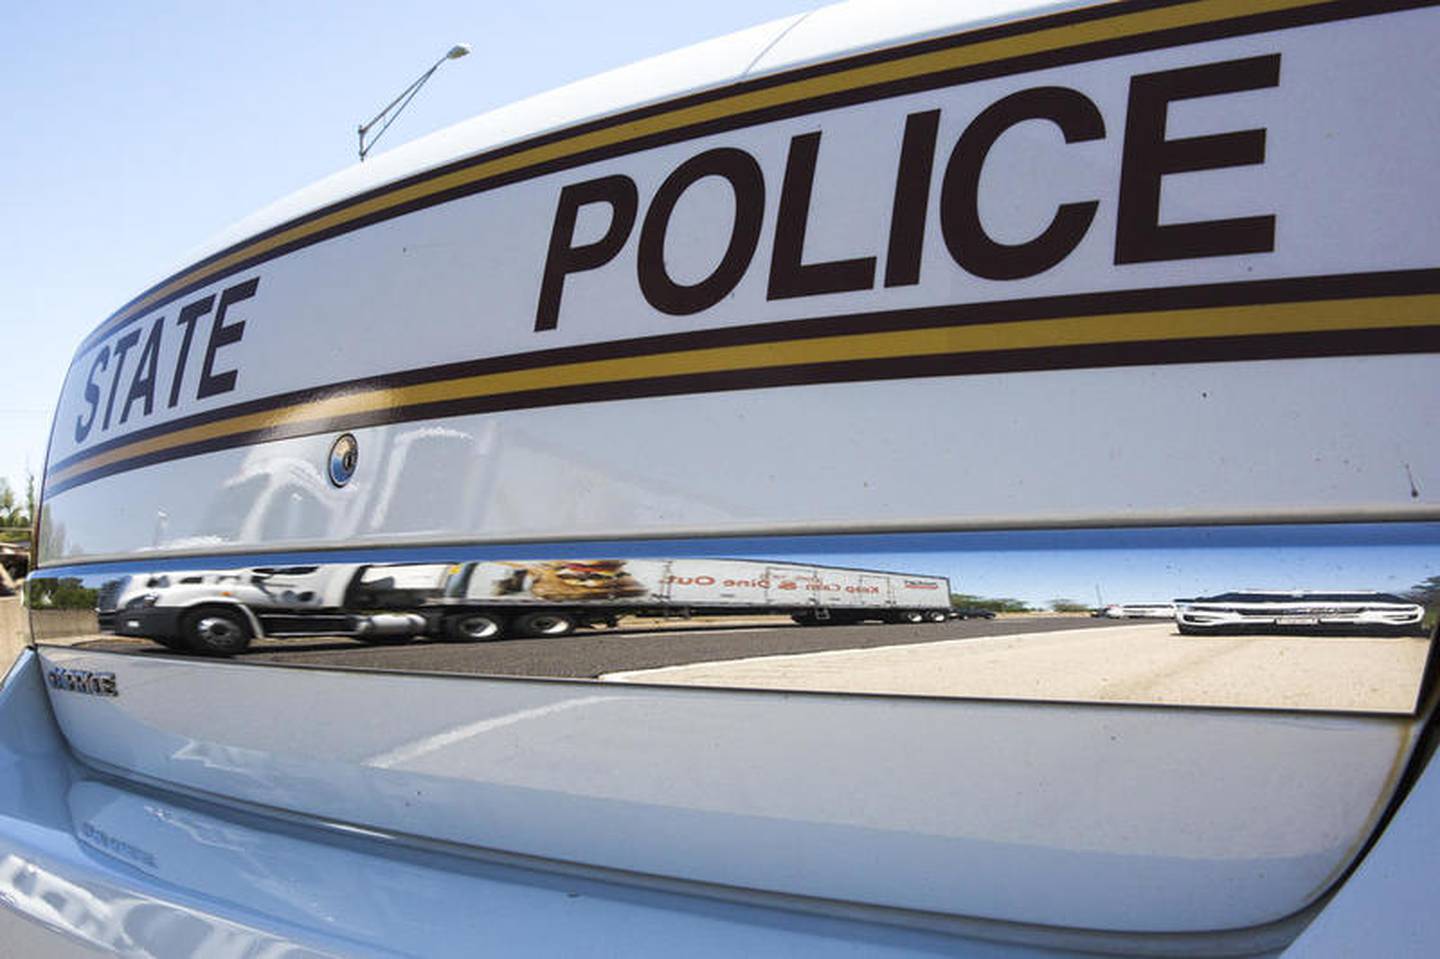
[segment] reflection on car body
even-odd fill
[[[1413,581],[1416,598],[1399,607],[1406,622],[1417,621],[1435,598],[1432,570],[1440,567],[1440,548],[1392,543],[1393,528],[1362,526],[928,534],[903,537],[796,539],[764,560],[740,560],[699,553],[661,558],[613,555],[513,558],[502,549],[447,547],[412,550],[409,562],[345,562],[333,556],[231,567],[129,566],[77,578],[40,573],[33,581],[36,632],[49,642],[112,652],[137,652],[133,639],[149,639],[174,652],[233,657],[247,663],[342,666],[633,683],[928,696],[1251,706],[1408,712],[1414,709],[1430,642],[1420,634],[1389,642],[1357,616],[1312,627],[1350,640],[1341,647],[1295,641],[1305,633],[1292,611],[1279,636],[1263,643],[1241,642],[1234,629],[1212,628],[1202,650],[1194,629],[1180,629],[1168,603],[1111,605],[1109,616],[1082,617],[1052,599],[1044,612],[1034,598],[1075,592],[1085,583],[1128,581],[1135,593],[1177,592],[1249,569],[1260,580],[1313,558],[1312,539],[1324,534],[1326,575],[1339,582]],[[1424,544],[1431,533],[1418,527],[1405,538]],[[882,545],[888,572],[872,557]],[[1363,594],[1372,609],[1380,593]],[[974,592],[984,582],[994,595]]]
[[[173,649],[216,655],[239,654],[254,638],[294,636],[346,636],[370,643],[402,642],[417,637],[463,641],[497,640],[511,634],[524,637],[563,636],[580,627],[615,624],[622,615],[665,617],[783,615],[804,626],[874,623],[942,623],[951,617],[949,583],[944,577],[766,561],[719,559],[603,559],[468,561],[453,558],[427,563],[361,564],[341,563],[199,571],[140,573],[106,581],[97,591],[97,624],[118,635],[150,638]]]
[[[27,612],[33,648],[0,693],[0,855],[62,853],[50,896],[84,866],[160,904],[180,900],[345,954],[350,929],[230,893],[248,883],[310,901],[266,874],[166,862],[194,828],[273,863],[355,861],[295,854],[291,826],[332,842],[375,839],[365,864],[383,874],[388,850],[443,852],[606,882],[620,901],[639,886],[675,897],[651,917],[689,948],[716,898],[752,904],[758,955],[801,913],[863,924],[838,950],[1275,956],[1352,889],[1368,895],[1367,935],[1435,911],[1377,894],[1362,872],[1393,808],[1440,824],[1427,730],[1436,708],[1434,635],[1371,635],[1432,625],[1440,583],[1440,453],[1431,442],[1440,345],[1440,193],[1434,75],[1440,4],[1194,0],[1028,8],[1000,0],[992,23],[955,25],[950,4],[842,4],[531,100],[330,179],[251,218],[101,323],[78,347],[56,406]],[[92,778],[230,807],[254,832],[85,789],[71,808],[49,788]],[[578,928],[591,949],[630,932],[535,909],[493,948],[570,955],[557,939]],[[0,870],[0,920],[70,933],[85,917],[23,894],[25,869]],[[504,913],[515,898],[475,898],[426,883],[428,916]],[[1223,598],[1240,582],[1308,585],[1287,603]],[[1439,867],[1418,855],[1400,870],[1423,895]],[[1084,616],[1091,594],[1134,599],[1113,618]],[[144,887],[143,853],[177,889]],[[917,928],[952,937],[940,946],[902,937]],[[1225,617],[1274,635],[1227,634]],[[34,740],[55,740],[36,777]]]
[[[428,621],[411,611],[442,592],[446,564],[328,564],[132,576],[118,591],[113,608],[99,607],[99,625],[120,635],[151,638],[174,649],[224,655],[239,652],[256,636],[347,635],[374,641],[420,634]],[[112,586],[104,593],[117,593]]]
[[[1112,604],[1099,608],[1092,612],[1093,616],[1117,619],[1137,618],[1142,619],[1174,619],[1176,606],[1172,603],[1127,603],[1125,604]]]
[[[1290,631],[1305,632],[1373,632],[1402,635],[1419,633],[1425,611],[1418,603],[1385,593],[1364,591],[1282,590],[1245,590],[1176,601],[1176,620],[1181,633]]]

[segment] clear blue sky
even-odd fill
[[[1401,527],[1380,525],[1185,529],[1093,530],[897,535],[870,539],[835,537],[829,549],[772,541],[735,555],[763,555],[773,558],[948,576],[954,592],[990,597],[1012,597],[1041,608],[1058,597],[1095,605],[1097,586],[1105,603],[1161,602],[1240,589],[1372,590],[1401,593],[1440,571],[1440,524],[1428,523]]]
[[[1061,597],[1092,606],[1097,604],[1097,586],[1104,603],[1168,602],[1174,599],[1247,589],[1357,589],[1401,593],[1439,571],[1440,550],[1433,546],[1301,549],[1282,546],[1219,550],[1163,548],[1138,551],[1091,549],[1052,551],[1017,550],[967,553],[907,553],[812,557],[817,562],[871,567],[948,576],[953,592],[989,597],[1011,597],[1040,608]]]
[[[699,4],[629,0],[513,4],[428,0],[402,4],[355,0],[228,4],[149,0],[47,4],[33,1],[7,4],[0,82],[6,101],[0,138],[0,334],[0,475],[19,488],[27,468],[40,474],[54,399],[73,349],[94,324],[181,262],[186,253],[220,229],[282,196],[354,162],[355,126],[375,113],[455,42],[471,43],[472,56],[445,65],[380,143],[386,149],[531,94],[633,61],[820,5],[816,0],[739,0]]]

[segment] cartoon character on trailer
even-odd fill
[[[624,560],[576,560],[572,561],[551,561],[514,565],[514,572],[495,584],[495,595],[516,595],[528,591],[537,599],[560,602],[577,600],[630,598],[645,595],[647,589],[625,570]]]

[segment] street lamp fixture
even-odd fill
[[[359,159],[362,163],[373,146],[415,96],[420,89],[446,60],[458,59],[469,54],[471,50],[469,44],[461,43],[455,45],[448,51],[371,120],[357,127],[359,146]],[[367,143],[367,134],[383,119],[383,123]]]

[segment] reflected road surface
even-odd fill
[[[905,695],[1405,712],[1413,710],[1429,642],[1423,638],[1391,636],[1244,635],[1180,636],[1172,622],[1051,617],[956,621],[943,624],[804,627],[776,617],[680,625],[630,620],[617,630],[582,630],[571,636],[464,644],[424,640],[392,646],[369,646],[341,637],[261,641],[233,661],[467,674],[592,679],[660,684]],[[84,645],[165,655],[165,651],[147,642],[105,638]]]
[[[455,673],[565,678],[595,678],[608,673],[758,656],[928,643],[953,639],[1094,628],[1115,621],[1070,617],[1049,617],[953,621],[942,624],[893,625],[871,624],[807,627],[794,624],[789,618],[772,616],[666,623],[653,620],[623,620],[619,629],[582,629],[567,637],[519,638],[477,643],[457,643],[427,639],[391,646],[370,646],[346,637],[311,637],[257,641],[234,662],[266,662]],[[166,655],[167,651],[148,641],[107,637],[85,644],[91,648],[109,648]]]

